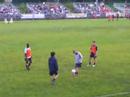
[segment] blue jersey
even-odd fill
[[[58,66],[57,61],[55,57],[50,57],[48,61],[49,69],[50,72],[58,71]]]

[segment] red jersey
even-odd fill
[[[25,53],[27,58],[31,58],[32,57],[32,53],[30,48],[25,48]]]
[[[91,53],[92,53],[96,54],[97,50],[97,46],[96,45],[92,45],[90,49]]]

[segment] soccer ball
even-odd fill
[[[76,71],[76,69],[72,69],[71,73],[72,71],[72,75],[75,75]]]

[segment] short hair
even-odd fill
[[[73,53],[75,53],[75,50],[73,50]]]
[[[51,57],[55,56],[55,52],[53,51],[50,53]]]
[[[95,39],[94,41],[91,42],[96,43]]]
[[[75,50],[73,50],[74,55],[75,54],[77,54],[79,53]]]
[[[29,48],[29,43],[26,44],[27,48]]]

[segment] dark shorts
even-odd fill
[[[32,63],[32,58],[25,58],[25,62],[28,63]]]
[[[48,74],[50,74],[50,76],[57,75],[59,73],[56,71],[52,71]]]
[[[76,67],[80,68],[82,63],[76,63],[75,66]]]
[[[90,56],[92,58],[96,58],[96,54],[95,53],[91,53]]]

